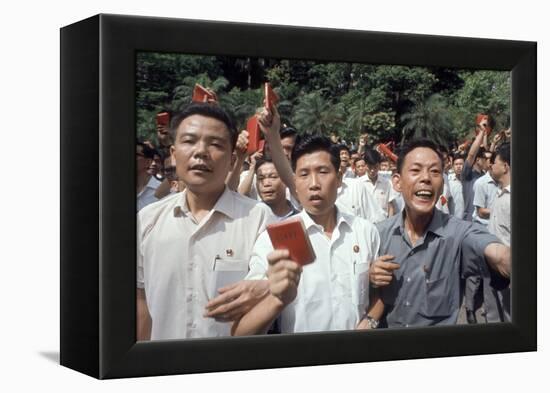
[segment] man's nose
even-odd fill
[[[318,189],[320,186],[319,180],[317,174],[313,173],[310,175],[309,182],[309,188],[312,189]]]

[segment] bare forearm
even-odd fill
[[[279,135],[277,134],[274,135],[268,134],[266,136],[266,140],[269,146],[271,153],[273,162],[281,179],[285,184],[288,188],[293,197],[298,200],[295,188],[294,179],[294,174],[291,166],[289,162],[284,153]]]
[[[247,174],[241,183],[238,188],[238,192],[243,195],[249,195],[251,191],[253,181],[255,172],[255,165],[251,165]]]
[[[239,183],[242,165],[245,159],[245,155],[237,152],[237,159],[236,159],[232,169],[228,174],[226,178],[226,185],[232,190],[237,190]]]
[[[475,159],[476,156],[482,143],[484,135],[484,132],[480,131],[477,135],[474,141],[469,150],[466,161],[468,162],[470,166],[473,166]]]
[[[280,313],[284,308],[283,303],[273,295],[269,294],[253,308],[240,319],[233,324],[231,334],[234,336],[240,336],[260,334],[265,334]]]
[[[145,291],[142,289],[137,289],[136,314],[136,337],[137,341],[143,341],[150,340],[151,336],[152,320],[149,313],[146,301],[145,295]]]
[[[385,306],[379,294],[379,289],[375,288],[371,288],[369,307],[366,314],[367,315],[377,320],[381,319],[384,312]]]

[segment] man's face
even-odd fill
[[[171,150],[171,154],[176,166],[176,173],[179,179],[184,182],[192,192],[218,192],[223,189],[226,177],[232,165],[233,157],[229,131],[224,123],[216,119],[196,114],[185,118],[180,124],[176,132],[176,137]]]
[[[279,203],[286,199],[286,187],[280,178],[274,164],[270,162],[261,165],[256,172],[256,186],[262,201],[271,206]]]
[[[507,163],[501,159],[499,155],[497,155],[495,159],[494,163],[492,166],[491,175],[496,182],[500,182],[503,177],[503,176],[507,174],[509,170],[509,167]]]
[[[388,161],[382,161],[380,164],[380,171],[384,171],[386,172],[390,170],[390,166]]]
[[[341,168],[342,167],[348,167],[349,165],[350,155],[348,151],[344,149],[340,151]]]
[[[137,144],[136,149],[136,169],[138,174],[140,174],[148,171],[152,161],[152,159],[146,157],[143,153],[143,147]]]
[[[341,178],[331,162],[329,153],[325,151],[319,151],[301,156],[296,162],[295,183],[299,200],[305,210],[310,214],[314,216],[328,214],[333,210],[337,195],[337,190],[341,183]]]
[[[296,136],[288,136],[286,137],[281,139],[282,148],[285,155],[290,162],[291,159],[291,154],[293,150],[295,144],[296,138]]]
[[[148,169],[149,174],[153,175],[153,176],[159,173],[162,169],[162,164],[160,156],[157,154],[155,154],[153,159],[149,167],[149,171]]]
[[[485,163],[483,169],[486,172],[490,170],[491,169],[491,165],[492,153],[490,152],[485,152],[484,155],[485,159]]]
[[[365,162],[362,158],[361,160],[357,160],[355,163],[355,173],[357,177],[361,177],[365,175],[367,171],[367,167]]]
[[[372,181],[376,181],[378,177],[378,173],[380,169],[380,164],[373,164],[375,165],[366,164],[366,173],[367,173],[370,180]]]
[[[422,215],[431,214],[443,190],[442,164],[436,152],[429,148],[419,147],[414,149],[406,155],[401,172],[394,175],[393,180],[395,190],[401,192],[406,205],[409,210],[416,215]]]
[[[464,163],[464,159],[460,158],[458,158],[454,160],[453,165],[453,169],[456,175],[459,176],[461,175],[463,169]]]
[[[444,171],[447,172],[449,171],[452,166],[452,162],[450,156],[445,152],[442,153],[444,165]]]

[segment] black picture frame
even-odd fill
[[[529,351],[537,349],[536,246],[536,43],[531,42],[308,28],[101,14],[61,29],[61,364],[100,379],[109,378],[313,365]],[[512,199],[513,323],[410,329],[388,329],[365,332],[329,332],[325,333],[160,341],[135,343],[135,72],[137,51],[173,52],[191,54],[288,58],[376,64],[392,64],[499,70],[512,72],[511,124],[515,136],[512,143],[513,185],[515,192]]]

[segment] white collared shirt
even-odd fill
[[[336,204],[343,212],[361,217],[373,223],[380,222],[386,218],[384,212],[377,202],[372,194],[368,189],[366,184],[358,179],[344,179],[342,182],[342,186],[338,188]]]
[[[137,211],[139,211],[146,206],[159,200],[155,196],[155,192],[158,186],[162,183],[153,176],[150,176],[149,180],[145,187],[141,191],[141,192],[137,194]]]
[[[243,279],[246,275],[253,246],[259,235],[273,219],[271,211],[268,207],[231,191],[226,188],[211,211],[198,223],[191,214],[186,203],[187,190],[168,197],[143,209],[138,215],[137,226],[137,287],[145,289],[147,304],[152,320],[151,340],[230,336],[230,323],[217,323],[214,319],[202,317],[207,302],[216,295],[220,287]]]
[[[491,177],[489,171],[475,181],[473,187],[473,191],[474,195],[473,199],[474,209],[472,217],[472,221],[480,223],[487,226],[490,220],[479,217],[477,210],[477,207],[493,209],[492,208],[493,203],[499,191],[498,183]]]
[[[505,245],[510,246],[511,242],[511,212],[510,208],[511,192],[511,185],[507,185],[504,189],[500,189],[496,198],[493,204],[489,221],[488,228],[489,231],[500,239]]]
[[[303,267],[296,299],[281,312],[281,333],[344,330],[355,329],[368,306],[368,270],[371,262],[377,257],[380,244],[378,232],[373,224],[364,219],[341,212],[337,209],[337,223],[330,240],[325,234],[322,227],[316,224],[304,210],[298,214],[302,219],[316,256],[315,261]],[[269,236],[265,231],[260,236],[254,247],[254,252],[250,262],[250,271],[246,279],[265,279],[268,265],[267,256],[273,249]]]
[[[397,197],[393,194],[398,194],[394,191],[390,180],[384,177],[378,176],[374,184],[367,174],[366,174],[361,177],[357,180],[364,182],[371,193],[374,197],[380,208],[384,211],[385,217],[388,217],[388,203]]]

